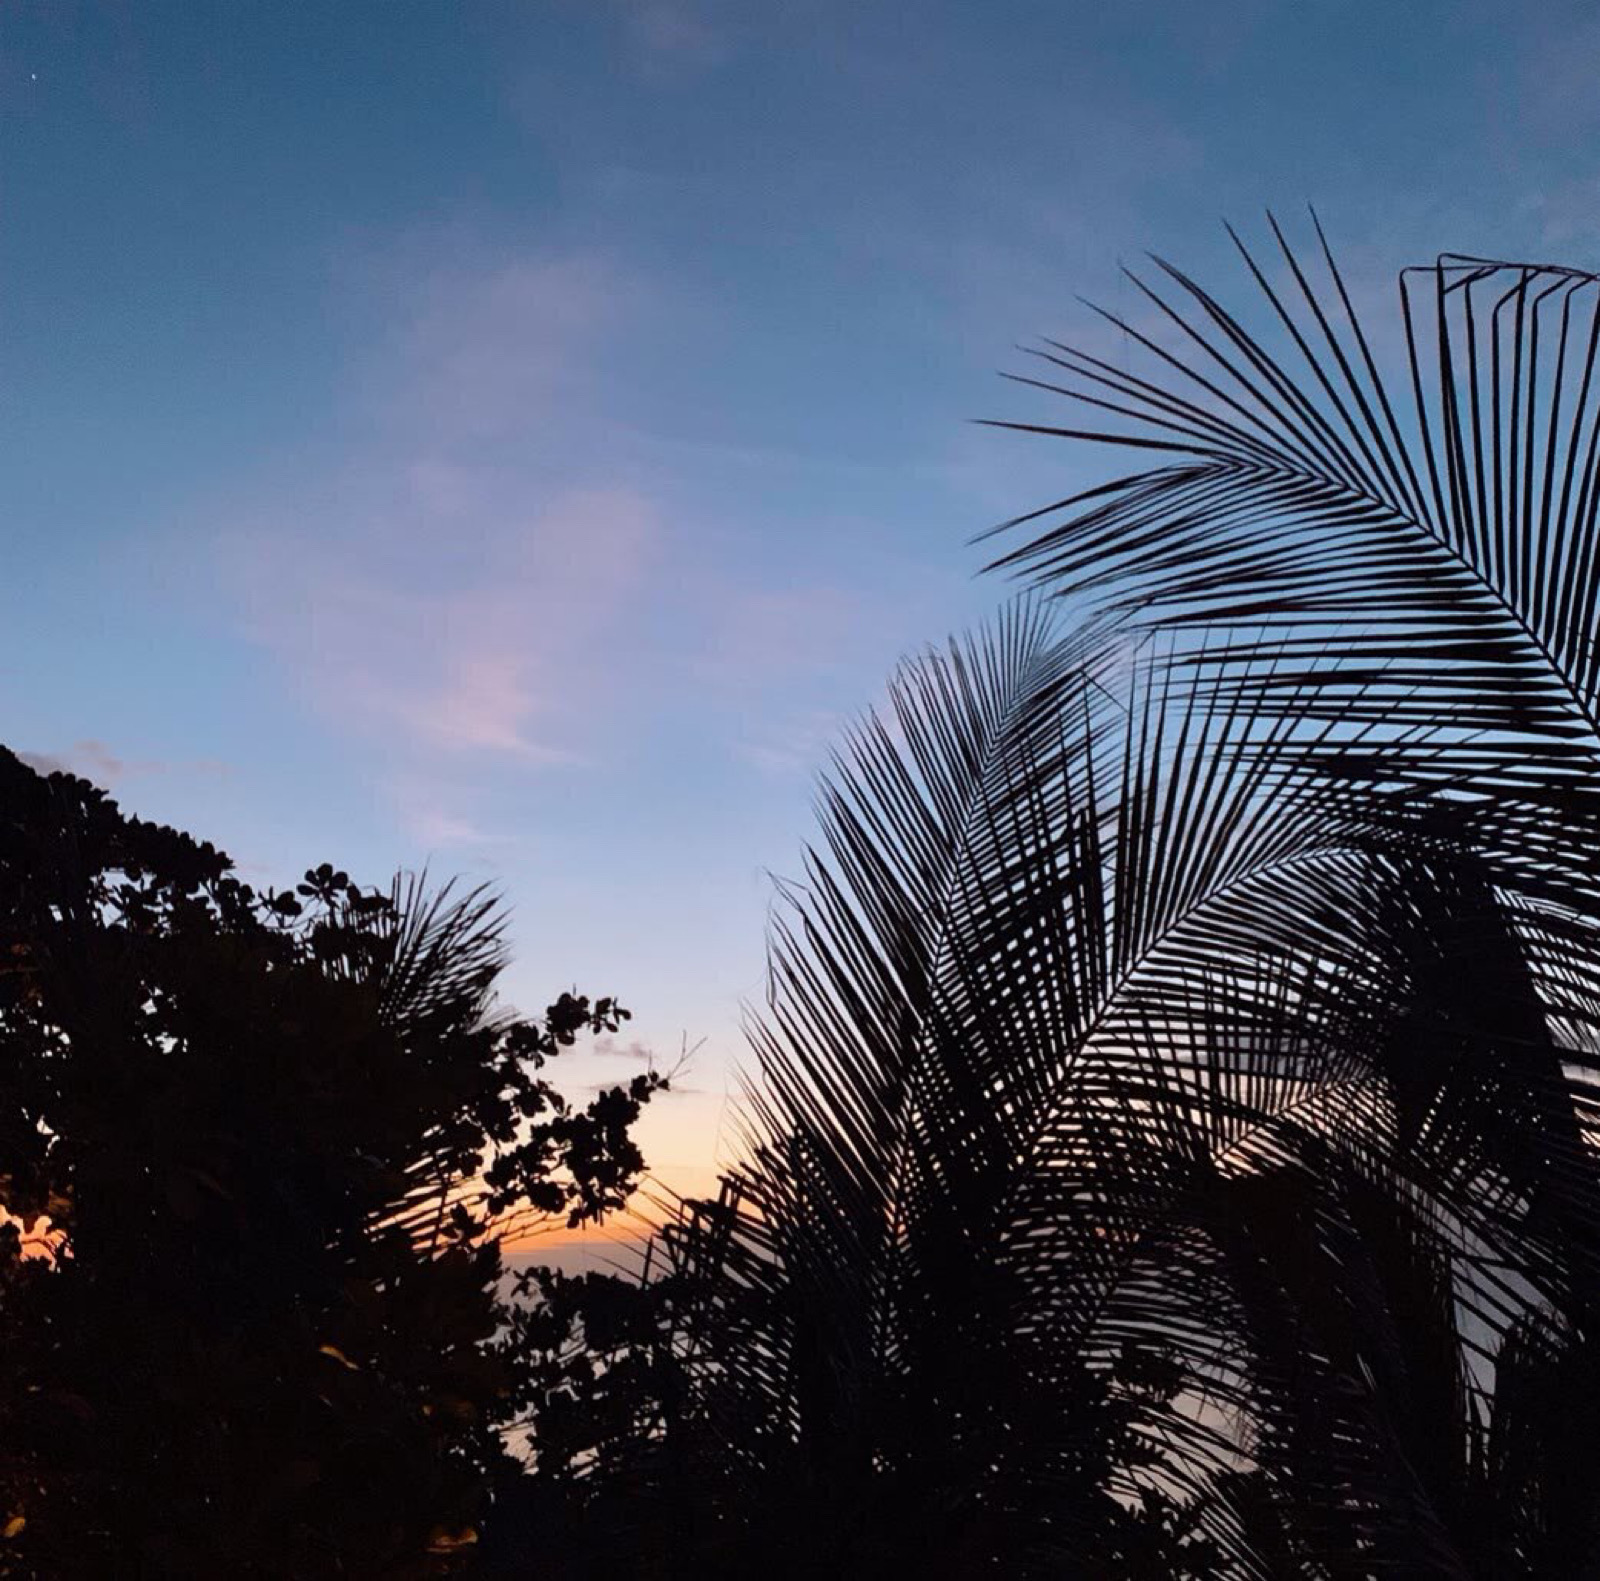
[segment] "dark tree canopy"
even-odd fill
[[[496,1483],[516,1473],[500,1431],[522,1409],[496,1229],[537,1219],[589,1223],[626,1201],[644,1166],[629,1130],[657,1081],[648,1075],[574,1110],[538,1072],[583,1033],[615,1029],[626,1010],[565,993],[536,1021],[497,1010],[493,987],[505,961],[500,912],[491,897],[407,882],[380,894],[324,864],[289,893],[254,892],[212,846],[129,817],[82,779],[40,774],[0,751],[0,1201],[13,1217],[0,1234],[0,1568],[19,1575],[425,1576],[470,1560]],[[46,1215],[53,1257],[21,1255]]]

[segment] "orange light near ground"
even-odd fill
[[[49,1216],[40,1216],[29,1230],[24,1221],[0,1207],[0,1225],[15,1223],[21,1232],[21,1255],[26,1260],[46,1259],[53,1262],[62,1251],[66,1238],[65,1231],[53,1228]]]

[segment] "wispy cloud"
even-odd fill
[[[456,848],[494,843],[494,838],[470,820],[453,814],[437,806],[401,801],[402,815],[407,832],[428,849]]]
[[[398,312],[371,353],[358,386],[368,407],[422,447],[422,465],[446,463],[468,442],[509,438],[525,443],[570,401],[593,391],[595,356],[607,338],[625,329],[645,303],[645,283],[606,254],[582,250],[531,255],[504,251],[465,232],[451,228],[401,244],[391,255],[351,270],[351,287],[376,292],[397,304]]]
[[[653,1050],[642,1040],[634,1039],[622,1043],[614,1036],[604,1035],[595,1039],[588,1047],[587,1053],[603,1057],[620,1058],[642,1064],[650,1064],[654,1058]]]
[[[698,74],[721,65],[731,55],[731,42],[726,27],[714,23],[703,6],[695,6],[679,0],[630,0],[625,9],[627,37],[635,62],[653,76]]]
[[[449,765],[459,759],[497,760],[529,771],[587,761],[587,726],[613,670],[605,655],[618,622],[628,623],[660,541],[660,512],[638,487],[615,477],[598,484],[572,454],[601,407],[594,366],[606,342],[625,328],[640,293],[609,260],[585,254],[510,256],[452,230],[351,272],[348,284],[369,289],[393,308],[351,375],[346,442],[333,470],[285,488],[282,500],[225,533],[221,552],[249,634],[278,655],[311,705],[341,733],[379,742],[407,790],[400,816],[424,843],[458,845],[491,838],[465,807],[448,803]]]
[[[299,542],[290,557],[262,538],[241,539],[233,547],[233,565],[248,585],[252,631],[297,670],[310,701],[346,729],[387,733],[409,752],[504,754],[532,765],[578,762],[583,754],[566,736],[567,728],[590,700],[585,682],[594,672],[590,652],[640,583],[656,532],[649,503],[625,489],[564,494],[519,518],[508,499],[502,529],[478,549],[482,563],[454,575],[446,555],[430,588],[426,566],[415,572],[396,562],[383,538],[398,531],[407,550],[429,541],[441,523],[426,501],[383,523],[384,532],[348,535],[342,543]]]
[[[653,1102],[691,1097],[705,1097],[709,1090],[704,1088],[681,1085],[672,1081],[665,1089],[657,1093]],[[586,1084],[582,1089],[584,1093],[599,1095],[615,1090],[620,1084],[619,1079]]]
[[[667,1094],[676,1098],[708,1096],[709,1089],[691,1085],[687,1081],[702,1045],[697,1043],[691,1047],[685,1037],[678,1054],[670,1064],[664,1065],[655,1050],[640,1038],[622,1042],[611,1036],[602,1036],[589,1045],[584,1054],[605,1059],[621,1059],[646,1071],[659,1073],[668,1080]],[[612,1074],[586,1086],[583,1090],[597,1093],[612,1090],[622,1078]]]
[[[175,761],[127,758],[112,750],[105,742],[95,739],[82,739],[63,749],[46,752],[18,751],[18,758],[41,773],[64,772],[76,775],[103,787],[111,787],[124,780],[143,776],[176,773],[214,775],[226,775],[232,771],[227,763],[210,759]]]
[[[343,419],[324,460],[222,535],[223,564],[249,635],[275,655],[331,730],[375,755],[399,825],[428,849],[494,845],[515,777],[602,768],[623,717],[674,706],[796,718],[807,739],[750,742],[754,759],[812,751],[806,686],[848,672],[875,626],[865,594],[750,557],[743,530],[684,503],[682,454],[652,442],[629,404],[638,345],[673,317],[667,291],[610,257],[581,251],[523,253],[451,226],[343,270],[353,323],[368,325],[364,347],[350,369]]]

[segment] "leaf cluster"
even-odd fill
[[[655,1347],[674,1360],[651,1435],[676,1450],[612,1481],[615,1508],[691,1507],[673,1575],[878,1573],[1252,1577],[1566,1577],[1600,1573],[1593,1421],[1599,1400],[1600,780],[1600,388],[1600,278],[1568,269],[1449,257],[1401,275],[1394,383],[1325,245],[1321,286],[1274,225],[1275,264],[1239,248],[1267,310],[1255,331],[1173,265],[1133,279],[1148,316],[1111,319],[1145,367],[1047,343],[1039,386],[1090,413],[1085,425],[1007,424],[1135,455],[1137,468],[1006,524],[1022,540],[996,563],[1035,584],[984,633],[904,665],[884,709],[850,733],[820,791],[820,836],[773,924],[769,1002],[753,1020],[743,1155],[717,1203],[687,1205],[660,1243],[675,1282]]]
[[[613,1000],[563,994],[536,1020],[503,1011],[493,992],[505,959],[502,916],[492,896],[407,879],[375,892],[324,863],[290,891],[253,890],[214,847],[124,815],[100,790],[64,774],[42,775],[0,752],[0,1199],[12,1219],[0,1241],[0,1439],[5,1573],[208,1576],[429,1575],[458,1569],[476,1548],[496,1482],[517,1473],[501,1435],[518,1408],[499,1246],[508,1228],[591,1221],[627,1199],[643,1166],[628,1130],[656,1085],[653,1077],[575,1108],[539,1073],[586,1034],[615,1030],[628,1013]]]

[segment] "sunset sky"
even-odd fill
[[[716,1155],[744,999],[760,1000],[770,872],[797,872],[815,774],[841,722],[873,700],[896,656],[979,616],[1002,595],[967,539],[996,520],[1068,491],[1086,461],[1063,447],[971,425],[979,415],[1058,421],[1062,409],[994,375],[1024,366],[1014,344],[1087,329],[1077,294],[1131,308],[1116,262],[1158,250],[1249,300],[1219,224],[1316,204],[1359,293],[1382,312],[1392,271],[1443,249],[1600,266],[1600,25],[1591,6],[1325,0],[1211,5],[637,1],[97,5],[0,1],[1,740],[107,784],[126,807],[222,844],[253,881],[282,881],[327,858],[374,882],[401,865],[495,881],[514,911],[513,1000],[535,1010],[565,986],[621,995],[638,1019],[616,1048],[569,1065],[573,1092],[704,1039],[687,1076],[645,1125],[646,1152],[671,1187],[704,1189]]]

